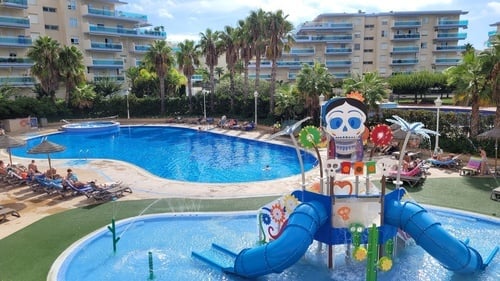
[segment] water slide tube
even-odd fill
[[[478,252],[463,242],[450,235],[445,229],[428,214],[426,210],[417,204],[412,202],[403,202],[396,200],[387,202],[386,201],[385,210],[384,222],[388,224],[402,229],[413,237],[415,242],[441,263],[446,269],[459,273],[472,273],[483,269],[487,266]]]
[[[326,222],[329,216],[322,204],[316,201],[303,203],[298,206],[290,216],[287,226],[279,238],[267,244],[254,248],[243,249],[237,256],[234,265],[234,274],[248,278],[253,278],[272,273],[280,273],[285,269],[297,262],[305,253],[310,245],[312,244],[314,235],[319,228]]]

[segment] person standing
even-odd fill
[[[479,149],[481,160],[481,167],[480,169],[481,175],[485,175],[489,173],[489,171],[487,171],[488,167],[487,161],[488,161],[486,152],[485,151],[482,147],[479,147]]]

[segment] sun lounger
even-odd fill
[[[480,172],[482,160],[480,159],[481,158],[471,157],[468,162],[467,165],[461,168],[459,174],[462,175],[469,175],[473,176],[474,175],[478,175]]]
[[[0,208],[0,221],[2,221],[6,219],[8,215],[11,215],[16,217],[20,217],[20,215],[16,210],[9,208]]]
[[[440,168],[458,168],[458,167],[460,164],[460,158],[459,160],[460,155],[457,155],[449,159],[441,160],[431,158],[427,160],[432,166]]]
[[[400,181],[407,184],[412,188],[424,182],[426,178],[426,174],[424,170],[422,168],[423,162],[422,162],[412,169],[412,170],[400,173]],[[394,183],[397,179],[397,171],[392,171],[388,177],[387,178],[388,181],[393,181]]]
[[[124,193],[132,193],[131,187],[127,187],[120,184],[117,185],[113,186],[90,193],[89,196],[90,197],[97,201],[107,201],[115,199],[124,196]]]

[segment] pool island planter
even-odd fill
[[[120,127],[120,123],[115,121],[89,121],[87,122],[71,123],[61,126],[61,130],[65,132],[72,133],[113,133],[118,132]]]

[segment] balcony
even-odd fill
[[[420,39],[420,34],[395,34],[393,38],[393,40],[399,41],[403,41],[418,40]]]
[[[5,46],[19,48],[24,48],[31,47],[33,42],[31,38],[26,36],[10,37],[12,36],[0,36],[0,46]]]
[[[394,65],[411,65],[418,64],[418,60],[416,59],[394,59],[391,64]]]
[[[34,86],[36,81],[33,77],[27,76],[0,76],[0,85],[2,85],[14,87],[32,87]]]
[[[436,52],[462,52],[466,50],[466,47],[464,46],[436,46]]]
[[[259,77],[260,79],[269,80],[271,79],[271,74],[260,74]],[[254,79],[256,78],[256,74],[249,74],[249,76],[248,74],[249,78]]]
[[[463,28],[467,28],[468,26],[468,20],[439,20],[437,26],[435,26],[439,29],[444,29]]]
[[[352,53],[352,49],[350,48],[326,48],[325,53],[325,55],[347,55]]]
[[[325,64],[327,66],[325,67],[331,68],[346,67],[350,67],[352,63],[350,60],[327,60]]]
[[[119,59],[93,59],[92,62],[92,67],[97,68],[121,68],[119,69],[123,68],[124,64],[123,60]]]
[[[26,58],[19,58],[11,56],[9,57],[0,57],[0,68],[27,68],[32,67],[34,63],[32,59]]]
[[[301,68],[303,64],[307,64],[311,66],[312,66],[314,65],[314,61],[278,61],[277,64],[278,67],[298,68]]]
[[[458,65],[460,63],[461,59],[459,58],[436,58],[435,63],[437,65],[446,65],[450,66],[451,65]]]
[[[295,80],[297,75],[297,73],[288,73],[287,78],[290,80]]]
[[[271,61],[265,60],[261,60],[260,65],[261,68],[271,67],[272,63]],[[256,65],[255,61],[251,61],[248,66],[249,67],[256,67]]]
[[[30,26],[29,18],[25,17],[16,17],[0,16],[0,27],[13,28],[29,28]]]
[[[93,51],[112,52],[118,52],[122,51],[123,47],[121,43],[116,43],[96,42],[91,42],[90,50]]]
[[[199,82],[203,81],[203,75],[199,74],[195,74],[191,76],[191,81],[194,82]]]
[[[100,25],[90,25],[89,30],[90,34],[97,35],[121,36],[130,37],[150,38],[153,39],[165,39],[167,35],[166,32],[153,29],[134,29],[119,27],[108,27]]]
[[[10,8],[21,9],[27,9],[28,7],[27,0],[0,0],[0,7]]]
[[[352,30],[353,28],[353,24],[351,23],[343,23],[323,22],[307,22],[298,27],[298,30]]]
[[[421,22],[419,21],[395,21],[392,27],[393,28],[416,28],[421,27]]]
[[[351,73],[349,72],[330,72],[330,74],[334,76],[334,79],[344,79],[350,77]]]
[[[414,53],[420,52],[419,51],[419,47],[417,46],[406,46],[402,47],[393,47],[392,52],[390,53],[397,54]]]
[[[95,82],[106,81],[110,81],[117,82],[122,83],[120,82],[125,82],[125,77],[121,75],[108,75],[104,76],[100,75],[94,75],[93,81]]]
[[[497,30],[492,30],[494,31],[489,31],[488,33],[488,37],[493,37],[499,34],[500,34]]]
[[[465,40],[467,37],[467,33],[457,33],[453,32],[455,33],[439,33],[437,34],[437,38],[434,40],[445,41],[450,41],[461,40]]]
[[[296,42],[351,42],[352,40],[352,35],[296,35],[294,38]]]
[[[283,55],[292,55],[305,56],[314,55],[315,53],[315,49],[313,48],[292,48],[289,53],[285,53],[284,51]]]
[[[145,53],[149,50],[151,46],[149,45],[140,45],[134,44],[132,52],[139,53]]]
[[[106,18],[116,20],[121,20],[133,22],[146,24],[148,20],[147,15],[135,13],[132,13],[116,10],[100,9],[89,7],[88,8],[88,14],[84,15],[86,16],[91,16],[99,18]]]

